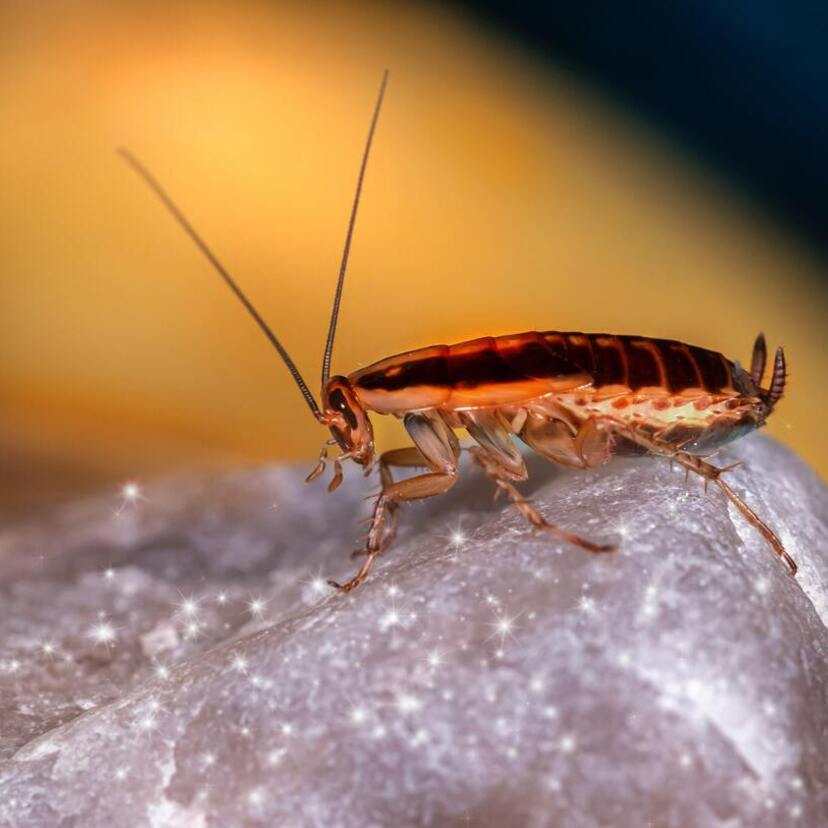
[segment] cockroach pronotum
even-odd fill
[[[329,375],[341,298],[366,167],[387,83],[387,71],[383,76],[364,147],[341,260],[322,365],[321,404],[317,403],[289,354],[218,259],[149,171],[125,149],[120,153],[156,194],[248,311],[283,360],[317,421],[331,431],[308,482],[324,473],[329,448],[340,448],[328,490],[335,491],[342,479],[342,460],[353,460],[368,475],[376,463],[370,412],[401,418],[414,446],[382,452],[377,460],[381,489],[376,498],[364,547],[352,554],[365,557],[357,573],[345,583],[329,582],[343,592],[350,592],[365,580],[376,558],[386,550],[395,535],[399,503],[444,494],[457,480],[461,448],[454,429],[465,429],[476,445],[467,449],[474,461],[534,527],[596,554],[614,551],[614,546],[593,543],[546,520],[514,486],[528,477],[524,459],[510,438],[514,435],[547,460],[584,470],[606,463],[613,454],[646,454],[666,457],[715,484],[795,574],[797,566],[776,535],[721,478],[731,467],[716,467],[706,460],[719,446],[763,425],[785,390],[786,370],[783,348],[777,349],[769,388],[761,387],[767,356],[764,336],[760,333],[754,345],[750,373],[717,352],[676,341],[635,336],[549,331],[485,337],[452,345],[434,345],[393,356],[346,375]],[[425,468],[426,472],[394,481],[392,468]]]

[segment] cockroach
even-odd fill
[[[331,431],[307,482],[323,474],[330,448],[339,447],[328,491],[336,490],[343,478],[342,461],[351,460],[369,474],[377,462],[381,487],[374,504],[364,547],[352,554],[365,557],[357,573],[345,583],[329,582],[343,592],[351,592],[365,580],[374,562],[388,547],[396,533],[399,504],[446,493],[457,481],[461,448],[455,429],[464,429],[475,443],[468,450],[474,461],[534,527],[594,553],[612,552],[615,545],[595,543],[547,521],[514,485],[528,478],[524,460],[511,438],[516,436],[545,459],[571,468],[588,469],[605,464],[613,455],[644,454],[669,458],[713,484],[762,535],[794,575],[798,567],[775,534],[721,477],[733,466],[719,468],[708,460],[721,445],[762,426],[784,393],[787,366],[781,346],[776,352],[769,388],[761,387],[768,357],[763,334],[756,339],[749,373],[717,352],[671,340],[639,336],[550,331],[488,336],[452,345],[434,345],[392,356],[346,375],[331,375],[331,361],[343,288],[368,159],[387,84],[387,71],[382,78],[362,156],[336,286],[321,371],[321,404],[317,402],[287,351],[244,293],[152,174],[128,150],[119,150],[130,166],[143,178],[247,310],[284,361],[316,420]],[[383,452],[376,461],[370,413],[400,417],[414,445]],[[395,481],[393,468],[422,468],[426,472]]]

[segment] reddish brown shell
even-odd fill
[[[642,337],[550,331],[486,337],[452,345],[436,345],[393,356],[348,375],[362,403],[376,412],[398,414],[426,408],[457,410],[488,406],[511,405],[545,396],[582,389],[587,395],[614,396],[636,392],[640,395],[668,395],[688,398],[714,395],[718,397],[755,396],[758,391],[749,376],[720,353],[675,341]]]

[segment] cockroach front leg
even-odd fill
[[[399,501],[384,501],[384,508],[380,510],[380,503],[383,492],[392,486],[395,482],[391,472],[391,468],[421,468],[429,466],[416,447],[406,447],[383,452],[378,461],[381,485],[381,491],[377,498],[369,532],[382,532],[381,538],[377,541],[380,555],[392,543],[396,535],[399,507]],[[368,550],[363,548],[354,551],[351,557],[359,557],[368,554]],[[387,518],[389,523],[382,533],[383,524]]]
[[[714,483],[750,524],[754,526],[768,542],[776,555],[786,564],[791,575],[796,575],[798,565],[786,550],[778,537],[722,478],[723,474],[740,464],[734,464],[724,468],[716,467],[702,458],[633,430],[619,432],[652,451],[652,453],[667,457],[704,478],[706,487],[709,482]]]
[[[417,447],[413,450],[402,449],[390,453],[392,462],[386,462],[386,477],[383,481],[383,487],[375,505],[364,551],[366,557],[355,576],[343,584],[329,581],[331,585],[344,592],[350,592],[365,580],[375,560],[387,545],[383,546],[383,530],[386,514],[395,512],[401,502],[422,499],[445,493],[456,483],[458,472],[459,443],[453,432],[437,414],[408,414],[404,421],[405,427]],[[395,482],[390,478],[390,465],[412,466],[425,465],[431,470],[423,474]]]
[[[489,453],[482,449],[476,447],[469,449],[477,464],[481,466],[489,478],[493,480],[499,491],[503,491],[521,513],[536,529],[545,531],[591,552],[596,553],[603,553],[615,551],[615,545],[598,545],[547,521],[523,496],[511,481],[515,476],[508,469],[500,465]]]

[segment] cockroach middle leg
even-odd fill
[[[593,553],[603,553],[615,551],[616,545],[601,545],[593,543],[546,520],[523,496],[511,481],[508,470],[503,468],[483,449],[474,447],[469,449],[475,461],[502,492],[506,494],[515,506],[534,528],[547,532]]]
[[[750,524],[754,526],[770,545],[774,552],[786,565],[791,575],[795,575],[798,568],[796,563],[786,550],[778,537],[722,478],[723,474],[740,465],[738,462],[722,468],[714,466],[705,459],[638,432],[624,430],[623,434],[658,455],[668,457],[685,467],[688,472],[693,471],[705,480],[705,490],[710,482],[714,483]]]

